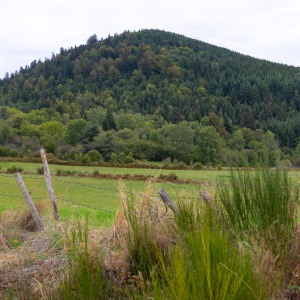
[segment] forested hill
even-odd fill
[[[214,125],[211,115],[221,121],[225,131],[232,135],[238,128],[248,128],[254,132],[258,129],[273,131],[281,146],[296,147],[300,133],[300,119],[299,115],[300,105],[300,68],[279,64],[257,59],[173,33],[157,30],[142,30],[135,32],[126,32],[98,40],[96,35],[91,36],[85,45],[66,49],[61,48],[59,53],[43,61],[33,61],[30,65],[0,80],[0,107],[12,107],[27,113],[33,110],[42,110],[59,121],[59,116],[68,116],[68,120],[83,118],[90,122],[88,111],[101,108],[114,114],[123,113],[153,115],[159,120],[169,123],[177,124],[185,120],[189,122],[196,121],[206,124],[205,118],[210,115],[210,125]]]

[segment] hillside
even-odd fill
[[[279,64],[257,59],[176,34],[158,30],[142,30],[137,32],[126,32],[99,40],[96,35],[91,36],[85,45],[68,49],[61,48],[59,53],[44,61],[33,61],[30,66],[0,80],[0,106],[15,108],[25,113],[38,110],[46,112],[49,119],[67,118],[67,121],[82,118],[90,122],[92,112],[102,109],[113,114],[127,113],[133,115],[138,114],[142,118],[150,115],[154,122],[177,124],[183,121],[196,122],[214,126],[222,136],[222,130],[232,135],[238,128],[247,128],[253,131],[260,129],[273,132],[282,147],[289,147],[285,152],[289,154],[297,145],[300,128],[299,112],[300,108],[300,68]],[[221,122],[224,129],[218,130],[216,123]],[[131,128],[126,124],[117,129]],[[3,112],[0,116],[5,119]]]

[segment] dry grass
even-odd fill
[[[23,236],[23,243],[19,246],[15,248],[0,252],[0,299],[7,297],[13,293],[15,300],[30,295],[30,299],[40,298],[41,289],[39,288],[46,282],[55,282],[57,278],[57,274],[58,270],[62,269],[66,263],[66,258],[63,252],[63,247],[59,246],[56,239],[56,233],[51,229],[46,229],[45,231],[32,233],[29,235]]]
[[[78,224],[70,222],[61,228],[54,227],[52,218],[47,215],[49,204],[43,201],[36,206],[45,221],[46,227],[42,232],[36,232],[32,218],[25,209],[14,211],[7,211],[0,216],[0,299],[51,299],[51,293],[59,294],[59,282],[64,278],[68,259],[68,254],[72,247],[72,233]],[[147,228],[146,238],[152,242],[160,249],[161,253],[167,253],[169,249],[178,239],[178,231],[173,213],[164,206],[158,196],[152,181],[149,181],[145,192],[131,195],[125,192],[125,186],[121,180],[119,186],[119,192],[122,205],[117,212],[113,225],[108,229],[88,229],[88,249],[91,260],[97,260],[103,254],[102,273],[117,289],[132,286],[142,291],[144,290],[145,280],[140,273],[133,274],[130,244],[135,225],[139,228]],[[290,248],[289,254],[280,266],[277,259],[260,240],[254,240],[247,243],[241,243],[241,247],[251,247],[255,267],[258,274],[264,274],[264,280],[270,288],[270,295],[279,286],[276,299],[298,299],[300,284],[300,227],[294,233]],[[78,249],[84,249],[85,245],[78,243]],[[135,217],[134,222],[130,221],[133,213]]]
[[[115,220],[111,228],[107,231],[102,240],[103,248],[106,254],[104,260],[103,268],[106,275],[107,275],[116,282],[123,284],[134,281],[140,281],[140,277],[132,274],[132,262],[130,256],[129,244],[130,234],[133,230],[129,215],[135,213],[137,224],[140,228],[148,228],[147,239],[154,241],[158,248],[167,250],[172,243],[173,245],[176,234],[176,228],[173,213],[164,206],[159,198],[154,196],[153,182],[149,181],[145,192],[128,196],[125,192],[125,185],[120,181],[119,188],[120,196],[122,205],[116,215]],[[129,206],[133,200],[134,210]]]
[[[41,287],[44,282],[54,282],[57,278],[57,270],[62,269],[66,261],[62,244],[63,237],[52,224],[50,220],[45,220],[47,225],[45,230],[41,232],[36,231],[33,219],[24,207],[14,211],[8,210],[1,214],[0,223],[0,299],[41,299],[42,291]],[[46,210],[48,206],[43,200],[36,205],[40,213]]]

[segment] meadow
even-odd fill
[[[49,167],[52,178],[54,190],[59,204],[60,214],[63,220],[67,220],[73,216],[80,216],[83,214],[89,214],[94,224],[102,225],[112,220],[120,204],[119,185],[119,180],[101,178],[101,173],[105,175],[109,174],[114,176],[128,174],[131,176],[142,175],[146,176],[151,175],[153,179],[154,190],[161,188],[165,189],[172,199],[176,201],[183,196],[190,199],[199,199],[198,194],[200,190],[206,190],[213,196],[217,182],[228,182],[230,175],[230,170],[227,169],[223,170],[207,169],[203,170],[176,170],[133,168],[107,167],[54,165],[50,164]],[[0,162],[0,212],[10,208],[15,208],[24,205],[22,195],[12,174],[7,174],[6,171],[14,166],[18,168],[22,168],[22,176],[27,187],[34,201],[49,199],[43,175],[38,174],[37,170],[43,167],[42,163],[4,162]],[[145,181],[129,180],[122,180],[126,186],[127,192],[136,193],[140,193],[144,191],[147,184]],[[167,175],[171,173],[175,174],[179,179],[194,180],[198,184],[183,184],[167,182],[155,182],[160,175]],[[296,170],[288,172],[290,178],[297,184],[300,182],[300,172]],[[66,171],[70,173],[81,174],[81,176],[57,176],[57,171]],[[95,172],[100,175],[100,178],[92,177]]]
[[[63,221],[89,215],[91,225],[100,226],[109,226],[120,205],[119,185],[121,181],[113,179],[106,179],[91,177],[96,170],[100,175],[105,174],[120,175],[124,174],[137,175],[150,175],[154,176],[153,183],[153,190],[157,191],[161,188],[165,189],[172,199],[177,200],[183,196],[194,199],[199,198],[198,194],[201,188],[213,192],[214,186],[217,176],[228,176],[228,171],[210,171],[176,170],[176,175],[180,178],[198,180],[200,184],[181,184],[166,182],[155,182],[155,179],[161,174],[167,175],[173,171],[167,170],[140,169],[75,166],[49,165],[52,178],[53,186],[59,207],[59,213]],[[36,202],[49,198],[45,183],[44,176],[37,174],[37,169],[42,167],[43,164],[27,163],[0,162],[0,184],[1,188],[0,195],[0,212],[10,208],[15,209],[25,205],[22,195],[12,174],[4,173],[10,168],[14,166],[23,169],[22,174],[23,179],[31,195],[32,199]],[[133,194],[142,193],[145,189],[147,182],[143,181],[129,180],[123,180],[127,192]],[[56,176],[57,170],[75,172],[79,172],[86,176]]]

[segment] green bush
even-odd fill
[[[103,161],[103,157],[102,156],[99,152],[100,151],[94,150],[89,150],[87,153],[87,155],[90,159],[91,162],[96,162]]]
[[[38,167],[37,170],[37,174],[42,175],[44,174],[44,167]]]
[[[168,178],[168,179],[173,180],[177,180],[178,179],[178,175],[176,173],[173,172],[169,173]]]
[[[17,150],[13,150],[7,147],[0,146],[0,157],[17,157],[19,154]]]
[[[200,162],[199,162],[194,165],[194,169],[199,170],[203,169],[203,164]]]
[[[24,169],[20,167],[16,167],[14,164],[13,166],[7,169],[7,173],[12,174],[17,173],[21,173]]]
[[[113,164],[118,162],[117,159],[117,154],[115,153],[111,153],[111,155],[110,160],[112,164],[113,162]]]
[[[99,177],[100,176],[100,172],[98,170],[94,170],[92,174],[93,177]]]
[[[85,155],[81,157],[81,159],[82,163],[86,165],[90,163],[91,161],[90,155],[89,157],[86,153]]]
[[[74,175],[77,173],[75,172],[71,172],[70,170],[66,170],[58,169],[56,171],[56,175],[59,176],[67,176]]]

